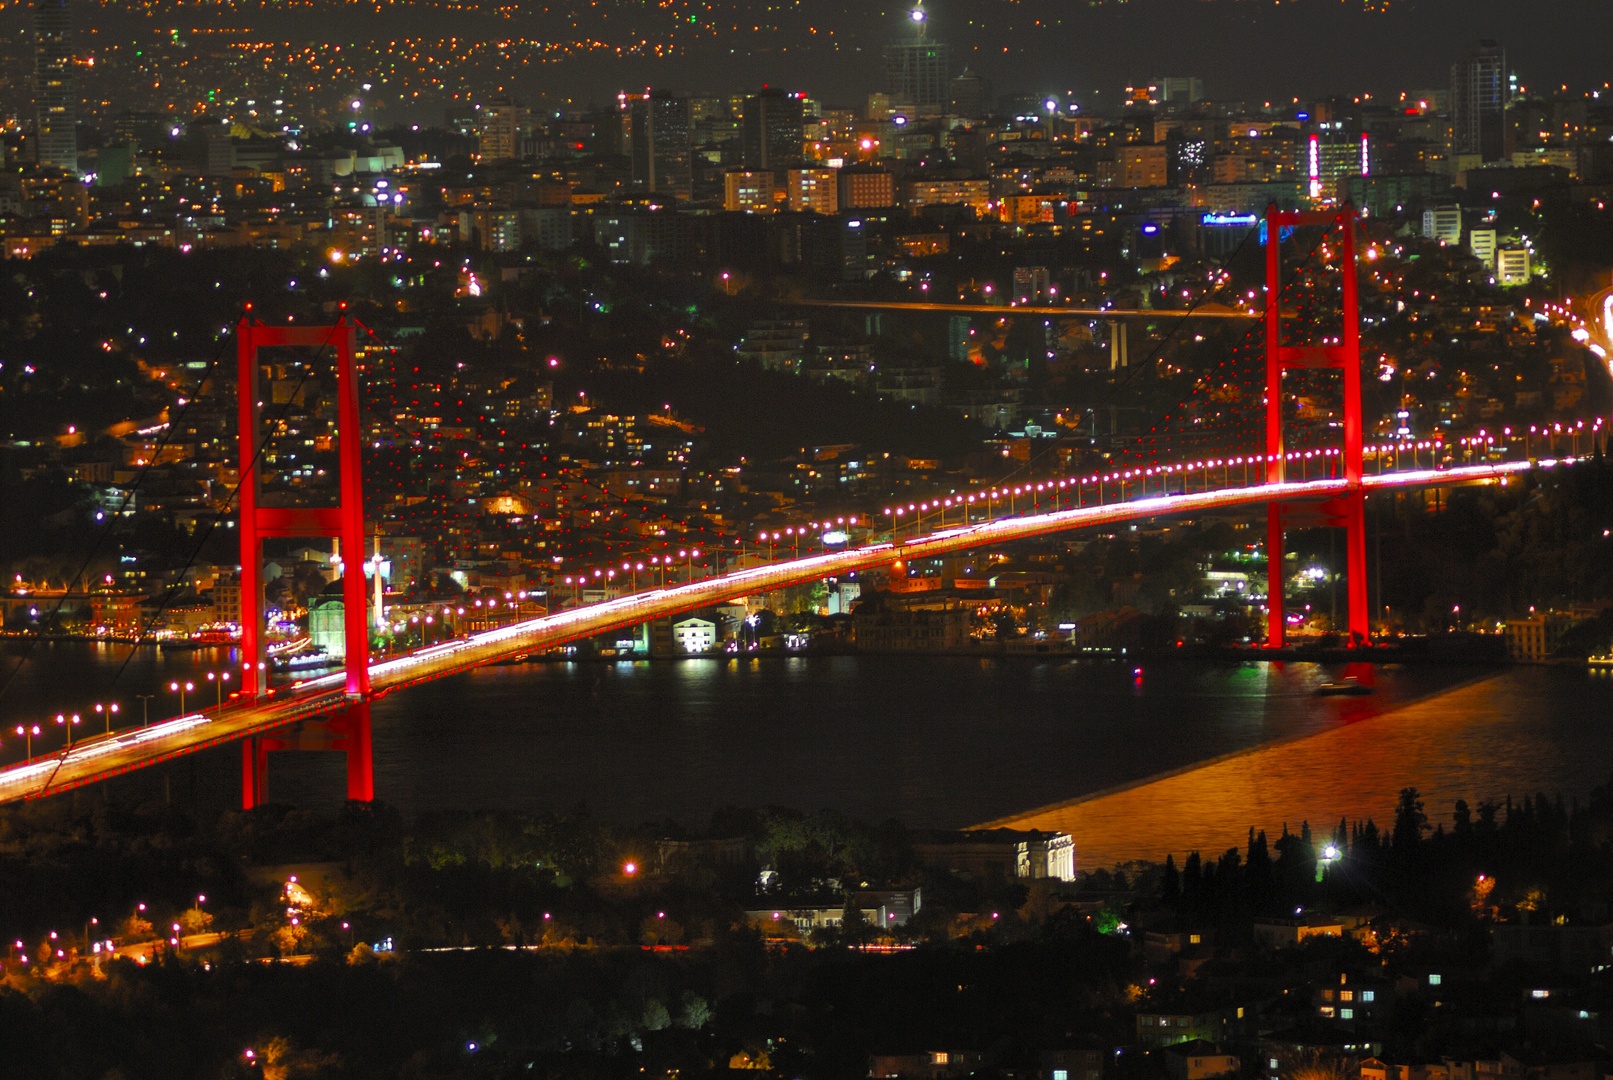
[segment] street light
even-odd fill
[[[119,705],[115,702],[108,705],[104,705],[98,702],[95,706],[95,712],[104,714],[106,725],[106,734],[111,735],[113,723],[113,718],[119,711]]]
[[[177,692],[180,697],[180,710],[179,715],[183,717],[186,713],[185,696],[187,692],[195,691],[194,683],[187,681],[182,683],[177,681],[170,682],[170,692]]]
[[[36,724],[31,726],[23,725],[19,725],[16,729],[17,734],[25,737],[26,755],[28,761],[32,760],[31,742],[32,738],[41,734],[41,730],[39,725]]]
[[[216,682],[217,696],[217,705],[220,711],[222,710],[222,702],[225,685],[231,677],[230,672],[213,673],[215,672],[207,672],[207,680]]]
[[[153,694],[140,694],[135,696],[142,701],[142,727],[149,726],[149,702],[157,695]]]
[[[66,748],[70,750],[72,746],[73,738],[72,734],[73,726],[82,723],[81,715],[76,713],[71,715],[70,721],[65,714],[58,714],[56,718],[57,725],[65,727],[66,739]]]

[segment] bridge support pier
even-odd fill
[[[263,620],[262,540],[275,537],[336,537],[340,545],[346,706],[342,717],[323,726],[324,739],[253,737],[243,743],[243,808],[249,809],[266,801],[267,752],[282,749],[342,749],[348,753],[348,798],[373,800],[369,710],[369,609],[365,578],[363,498],[361,463],[362,444],[354,338],[356,325],[343,317],[333,326],[269,326],[243,318],[238,328],[238,418],[239,422],[242,694],[250,699],[267,693],[268,666]],[[300,347],[334,351],[339,479],[338,505],[331,507],[269,507],[260,505],[261,479],[258,466],[263,438],[258,412],[261,400],[258,350],[270,347]]]
[[[372,801],[374,797],[370,729],[370,706],[368,702],[356,702],[331,719],[306,721],[271,735],[254,736],[243,740],[243,809],[249,810],[268,801],[267,775],[268,753],[272,751],[301,750],[339,751],[345,753],[347,765],[347,798],[357,801]]]
[[[1282,648],[1286,641],[1283,562],[1285,554],[1284,534],[1287,528],[1341,527],[1346,531],[1347,645],[1352,648],[1368,644],[1370,629],[1366,572],[1366,551],[1364,513],[1364,492],[1358,488],[1334,498],[1316,501],[1272,501],[1268,503],[1266,551],[1268,558],[1267,647]]]

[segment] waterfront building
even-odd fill
[[[717,628],[715,622],[705,619],[691,617],[672,624],[672,636],[679,652],[687,654],[708,652],[715,646],[717,639]]]

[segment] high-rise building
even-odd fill
[[[1044,266],[1015,267],[1013,279],[1013,299],[1020,304],[1036,302],[1050,296],[1051,279],[1049,270]]]
[[[1425,238],[1435,240],[1443,244],[1454,245],[1460,242],[1463,231],[1462,209],[1459,205],[1431,207],[1423,211],[1421,234]]]
[[[826,168],[806,168],[787,171],[787,187],[789,207],[792,211],[835,215],[838,210],[838,181],[837,170]]]
[[[76,148],[76,102],[72,67],[74,59],[70,18],[65,0],[37,0],[35,11],[35,90],[37,114],[37,158],[40,164],[76,173],[78,168]]]
[[[1197,77],[1170,77],[1160,76],[1149,80],[1152,103],[1187,104],[1202,100],[1204,96],[1202,80]]]
[[[1506,132],[1505,113],[1510,100],[1510,88],[1504,49],[1494,40],[1482,40],[1472,47],[1465,59],[1453,65],[1451,94],[1452,150],[1455,155],[1477,155],[1486,162],[1503,160],[1506,156]]]
[[[954,115],[973,119],[985,117],[991,109],[991,84],[966,66],[961,73],[951,80],[949,91],[949,112]]]
[[[742,158],[746,168],[779,170],[801,161],[804,136],[804,109],[803,96],[769,88],[745,99],[742,120]]]
[[[887,92],[893,108],[914,110],[915,116],[939,115],[948,108],[950,97],[950,47],[929,37],[927,30],[928,18],[920,0],[908,14],[909,34],[903,42],[885,47],[884,54]]]
[[[1498,283],[1504,287],[1527,285],[1531,279],[1531,270],[1530,253],[1528,248],[1502,248],[1497,250],[1495,270]]]
[[[1127,144],[1117,148],[1113,161],[1099,161],[1098,166],[1099,181],[1105,186],[1129,188],[1136,187],[1162,187],[1168,184],[1168,147],[1164,144]]]
[[[892,173],[884,169],[868,166],[849,166],[838,171],[838,206],[842,209],[873,209],[893,206],[896,201],[895,179]]]
[[[521,144],[530,128],[530,113],[527,107],[516,103],[508,97],[497,97],[483,104],[478,113],[479,159],[484,162],[516,160],[521,157]]]
[[[731,212],[760,213],[771,213],[775,208],[774,192],[775,188],[775,177],[771,171],[748,170],[731,170],[724,174],[725,186],[724,209]]]
[[[670,194],[680,198],[690,198],[693,186],[690,100],[663,90],[653,90],[642,95],[622,95],[621,99],[630,116],[629,136],[633,183],[650,190]]]

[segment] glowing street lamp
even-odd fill
[[[56,724],[65,728],[67,749],[71,749],[73,741],[73,726],[82,723],[81,714],[73,713],[70,718],[63,714],[57,714],[56,719]]]
[[[112,731],[114,717],[119,711],[119,705],[115,702],[108,705],[104,705],[98,702],[95,706],[95,711],[104,715],[106,726],[106,732],[109,736]]]
[[[226,683],[230,680],[231,676],[229,672],[216,673],[212,672],[208,672],[206,678],[210,681],[215,682],[217,693],[217,707],[222,711],[222,701]]]
[[[41,734],[41,727],[37,724],[32,725],[17,725],[16,733],[25,738],[26,754],[27,760],[31,761],[32,757],[31,743],[32,738]]]
[[[170,692],[178,692],[180,699],[180,717],[186,714],[185,696],[187,692],[195,691],[194,683],[187,681],[182,683],[177,681],[172,681],[169,688]]]

